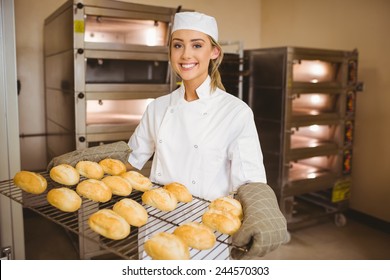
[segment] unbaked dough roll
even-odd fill
[[[193,198],[191,193],[189,191],[184,185],[177,182],[173,182],[164,186],[164,190],[165,189],[174,194],[178,201],[184,203],[191,202]]]
[[[145,252],[154,260],[188,260],[190,257],[189,248],[182,239],[177,236],[173,234],[164,232],[161,232],[156,234],[146,241],[144,245]]]
[[[15,174],[15,175],[13,179],[14,184],[21,189],[29,193],[34,194],[40,194],[44,192],[46,190],[47,186],[47,180],[41,175],[37,173],[28,171],[20,171]]]
[[[156,208],[162,211],[171,211],[175,209],[177,205],[177,200],[175,196],[171,193],[163,188],[159,188],[155,189],[149,190],[142,195],[142,199],[143,203]]]
[[[130,226],[123,217],[116,213],[112,210],[108,209],[101,209],[96,212],[90,216],[88,220],[88,224],[92,230],[109,239],[118,240],[126,238],[130,233]]]
[[[76,191],[79,195],[89,199],[96,202],[105,202],[109,201],[112,197],[112,192],[110,188],[103,182],[98,180],[92,179],[88,179],[79,183],[76,188]]]
[[[120,176],[116,175],[105,176],[101,181],[103,182],[111,189],[112,193],[112,194],[120,196],[126,196],[130,195],[132,191],[132,187],[131,185],[127,180]]]
[[[146,177],[140,173],[135,171],[127,171],[129,172],[122,173],[121,176],[127,180],[131,184],[134,189],[144,192],[151,189],[152,185],[152,183],[149,178]]]
[[[243,216],[243,212],[241,204],[239,201],[233,198],[227,196],[225,197],[218,198],[212,201],[209,206],[209,209],[221,210],[222,211],[227,212],[236,216],[241,220],[242,220]]]
[[[85,177],[86,178],[99,180],[99,179],[103,178],[104,174],[104,171],[102,167],[99,163],[91,161],[79,161],[76,165],[75,167],[79,174]]]
[[[82,202],[82,200],[78,194],[73,190],[67,187],[63,187],[59,188],[52,189],[48,192],[47,197],[47,201],[53,206],[64,212],[74,212],[78,210],[81,206]]]
[[[142,226],[146,224],[148,219],[148,214],[144,207],[136,201],[129,198],[125,198],[115,203],[113,207],[113,211],[114,211],[125,219],[130,225],[138,227]]]
[[[202,222],[206,225],[210,227],[212,229],[220,232],[224,234],[232,235],[233,234],[239,229],[241,225],[241,221],[238,217],[227,212],[222,211],[220,210],[210,209],[204,213],[202,217]]]
[[[50,170],[50,176],[52,180],[58,183],[68,186],[76,185],[80,180],[80,176],[78,172],[73,166],[66,164],[61,164],[54,167]]]
[[[213,231],[207,226],[203,224],[196,222],[189,222],[191,223],[184,224],[175,229],[173,233],[178,236],[190,247],[200,250],[206,250],[212,248],[216,242],[216,238]]]
[[[125,172],[126,172],[126,168],[125,164],[121,161],[116,159],[107,158],[100,161],[99,163],[102,167],[105,173],[111,175],[119,175]]]

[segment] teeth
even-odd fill
[[[194,63],[192,64],[182,64],[181,66],[184,68],[188,69],[193,67],[197,64]]]

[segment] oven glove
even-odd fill
[[[125,165],[128,161],[128,158],[131,152],[131,150],[127,143],[123,141],[120,141],[112,143],[93,147],[73,151],[53,158],[50,162],[47,167],[47,171],[50,171],[51,168],[60,164],[68,164],[74,166],[80,161],[86,160],[91,161],[98,162],[106,158],[109,158],[121,160]]]
[[[278,205],[277,199],[273,190],[266,183],[250,183],[239,187],[237,192],[236,197],[242,204],[244,216],[242,224],[240,228],[232,237],[232,244],[238,248],[233,247],[231,253],[232,259],[255,259],[261,257],[277,248],[288,240],[287,223],[285,218],[281,212]],[[247,251],[237,249],[239,248],[247,248]]]

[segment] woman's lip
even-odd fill
[[[180,64],[181,68],[186,69],[190,69],[194,68],[197,64],[198,63],[182,63]]]

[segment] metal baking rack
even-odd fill
[[[127,238],[120,240],[113,240],[103,237],[92,230],[88,225],[88,217],[99,209],[111,209],[116,202],[125,197],[113,195],[111,201],[104,203],[99,203],[83,198],[82,206],[78,211],[71,213],[64,212],[54,207],[47,202],[46,198],[48,190],[61,186],[50,179],[48,172],[42,172],[41,175],[45,177],[48,183],[47,189],[44,193],[37,195],[27,193],[15,186],[12,179],[0,182],[0,193],[5,196],[19,203],[51,221],[61,226],[68,231],[78,235],[80,259],[88,259],[109,254],[114,256],[109,258],[129,259],[134,260],[149,258],[143,250],[144,241],[153,235],[159,232],[173,232],[176,227],[187,222],[194,221],[201,221],[202,216],[208,207],[209,201],[200,198],[194,197],[192,202],[188,203],[179,203],[175,210],[167,212],[163,212],[153,207],[147,205],[143,205],[148,213],[148,221],[147,225],[139,228],[132,226],[130,234]],[[216,244],[212,249],[199,251],[190,247],[191,259],[229,259],[229,249],[233,246],[228,235],[222,234],[215,232],[216,238]],[[128,197],[141,203],[142,192],[134,190]],[[154,185],[154,189],[160,186]],[[241,250],[246,250],[243,248],[237,248]],[[73,185],[72,189],[76,189]]]

